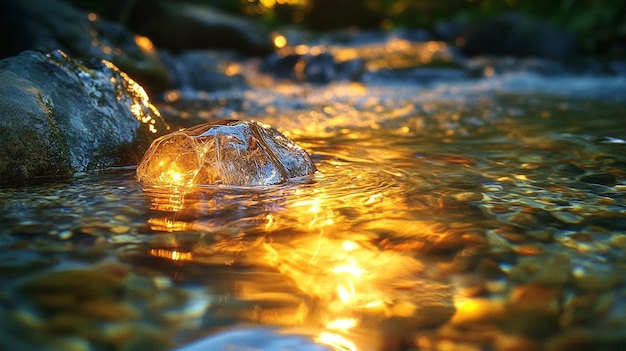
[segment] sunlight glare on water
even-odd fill
[[[605,124],[581,120],[586,113],[598,113],[601,104],[617,107],[610,102],[579,102],[557,95],[547,96],[506,94],[485,96],[481,93],[494,87],[473,86],[466,95],[450,90],[432,90],[413,96],[398,87],[372,91],[357,84],[305,92],[309,112],[278,108],[274,114],[254,117],[275,126],[311,153],[319,170],[311,179],[249,193],[245,190],[183,195],[185,205],[168,218],[153,218],[150,223],[167,223],[160,229],[203,232],[211,238],[206,245],[187,245],[196,262],[277,271],[281,277],[276,289],[262,284],[252,274],[237,280],[231,298],[252,302],[256,313],[242,311],[235,305],[208,308],[216,315],[225,314],[251,322],[296,327],[296,331],[336,350],[372,350],[415,342],[425,345],[433,341],[429,336],[421,336],[414,331],[446,324],[456,327],[483,320],[501,320],[510,308],[503,300],[508,291],[500,284],[476,278],[480,276],[500,276],[509,270],[496,252],[503,249],[511,255],[540,255],[549,249],[530,239],[511,239],[524,233],[559,225],[540,217],[518,213],[538,211],[527,198],[535,191],[550,205],[562,202],[560,193],[550,193],[551,182],[572,182],[555,176],[550,168],[567,163],[589,165],[601,146],[583,141],[590,134],[598,138],[616,135],[610,117]],[[492,300],[476,298],[474,290],[494,295]],[[574,222],[578,215],[555,214],[556,218]],[[502,192],[519,190],[521,195],[505,197]],[[501,82],[503,90],[516,86],[505,80]],[[594,196],[577,200],[592,205]],[[249,98],[266,100],[273,97],[256,95]],[[573,260],[587,260],[570,251]]]
[[[170,260],[192,259],[196,262],[217,262],[220,254],[224,263],[235,266],[239,264],[272,267],[292,283],[292,288],[306,293],[307,298],[299,303],[295,313],[281,318],[273,311],[262,312],[254,321],[297,325],[308,334],[315,335],[318,341],[351,350],[362,349],[357,345],[375,345],[386,337],[360,328],[363,317],[370,324],[393,318],[411,318],[421,308],[420,303],[439,309],[438,313],[452,313],[446,284],[432,281],[422,259],[405,252],[381,248],[380,244],[390,245],[389,239],[400,245],[401,237],[434,236],[422,240],[433,240],[439,234],[428,228],[434,226],[434,221],[411,219],[412,213],[427,207],[423,204],[409,205],[406,197],[410,176],[408,171],[391,167],[372,167],[372,162],[383,162],[386,157],[401,160],[411,158],[411,149],[388,150],[379,154],[371,145],[369,152],[378,155],[374,160],[352,148],[326,155],[322,149],[316,154],[319,172],[307,183],[276,187],[250,193],[242,189],[240,194],[216,189],[174,196],[170,193],[154,195],[152,205],[163,216],[151,218],[152,229],[184,233],[190,230],[211,233],[212,239],[211,248],[199,244],[186,253],[164,248],[151,249],[151,253]],[[253,301],[266,298],[283,299],[279,293],[252,287],[242,281],[235,298]],[[314,299],[316,308],[309,305],[308,299]],[[250,275],[251,285],[260,283]],[[185,246],[173,242],[168,247]],[[355,335],[357,342],[348,338]]]

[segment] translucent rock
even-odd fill
[[[253,121],[225,120],[207,124],[203,124],[168,134],[155,140],[144,156],[137,169],[139,180],[145,185],[158,185],[181,186],[206,185],[261,186],[283,183],[289,179],[309,175],[315,172],[316,168],[310,157],[304,150],[278,131],[267,125]]]

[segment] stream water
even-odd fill
[[[210,110],[214,118],[256,119],[274,126],[309,151],[319,171],[312,177],[262,189],[208,187],[182,193],[171,189],[142,189],[132,167],[76,176],[73,180],[0,191],[0,348],[8,350],[489,350],[617,350],[626,346],[626,171],[626,83],[623,78],[581,77],[544,77],[522,74],[428,85],[335,83],[325,86],[283,84],[240,92],[242,108],[219,104]],[[202,118],[212,101],[195,97],[184,103],[179,99],[160,108],[190,118]]]

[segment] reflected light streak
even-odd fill
[[[357,326],[358,322],[358,319],[354,318],[341,318],[331,321],[325,325],[326,328],[332,330],[347,330]]]
[[[173,192],[166,194],[162,194],[158,196],[154,196],[152,199],[152,204],[151,209],[160,211],[169,212],[179,212],[185,208],[185,193]],[[173,232],[178,226],[173,225],[167,225],[166,228],[172,228]]]
[[[272,214],[269,214],[265,216],[267,221],[265,226],[265,230],[269,232],[269,231],[273,230],[278,227],[278,226],[277,222],[275,218]]]
[[[164,258],[175,261],[189,261],[193,259],[193,254],[190,252],[183,252],[174,250],[160,249],[151,249],[149,252],[150,255],[158,257]]]
[[[366,200],[365,204],[371,204],[376,202],[377,201],[381,200],[383,196],[382,193],[379,193],[372,195]]]
[[[319,197],[314,197],[309,199],[301,200],[292,203],[291,207],[296,211],[302,215],[306,214],[306,216],[301,216],[300,219],[307,218],[311,218],[307,221],[305,221],[307,228],[321,228],[335,224],[335,215],[331,209],[327,206],[323,206],[323,200]]]
[[[328,332],[321,332],[319,336],[315,340],[320,343],[325,344],[334,348],[338,350],[353,351],[358,351],[357,346],[351,341],[343,336],[342,335]]]
[[[266,261],[278,268],[281,273],[285,274],[294,280],[301,290],[319,300],[324,309],[321,320],[324,330],[318,335],[317,342],[329,345],[339,350],[358,350],[357,345],[349,339],[354,329],[360,325],[360,314],[384,316],[411,316],[416,310],[404,307],[401,296],[396,290],[398,286],[395,282],[406,278],[406,274],[413,274],[423,269],[421,263],[409,257],[393,252],[378,251],[377,249],[348,240],[334,240],[322,236],[304,238],[283,246],[278,243],[265,244],[267,250]]]
[[[150,228],[155,231],[178,232],[188,229],[191,225],[190,223],[182,221],[177,221],[167,218],[152,218],[147,221],[150,225]]]
[[[344,287],[343,285],[339,284],[337,288],[337,294],[342,302],[346,305],[348,305],[351,301],[352,300],[356,300],[356,295],[353,282],[349,282],[348,284],[348,288]]]
[[[357,48],[330,47],[328,50],[335,56],[338,62],[343,62],[355,59],[361,59],[365,61],[368,68],[374,71],[381,69],[397,69],[415,67],[437,60],[450,61],[452,56],[447,46],[444,42],[434,41],[416,43],[401,39],[393,39],[384,44],[364,46]]]
[[[397,199],[382,191],[354,194],[338,198],[332,196],[323,189],[303,189],[294,192],[294,200],[289,201],[285,213],[265,215],[265,231],[272,231],[285,222],[295,224],[297,229],[310,234],[283,242],[276,240],[263,243],[265,254],[263,261],[273,266],[296,283],[299,289],[317,300],[322,309],[318,319],[323,331],[316,331],[316,342],[327,345],[337,350],[358,350],[361,346],[360,327],[362,315],[369,318],[410,317],[416,313],[415,305],[407,302],[407,282],[414,282],[424,268],[421,262],[409,256],[393,251],[385,251],[368,243],[371,237],[368,233],[353,232],[349,230],[349,220],[337,210],[346,207],[357,209],[362,207],[370,211],[379,208],[383,212],[398,207]],[[369,342],[377,343],[377,335],[367,335]],[[284,222],[281,216],[288,216]]]
[[[158,132],[156,125],[156,118],[161,119],[161,115],[154,105],[151,104],[148,96],[144,89],[127,75],[127,74],[121,71],[112,63],[106,60],[102,60],[102,63],[111,70],[118,73],[122,80],[118,82],[117,78],[112,77],[111,82],[115,85],[121,84],[132,99],[132,103],[130,106],[130,110],[134,117],[143,124],[147,124],[150,132],[156,134]]]
[[[362,276],[364,274],[368,272],[358,267],[358,265],[354,260],[354,258],[350,257],[347,259],[349,260],[348,264],[344,265],[338,265],[334,267],[333,267],[331,271],[336,274],[342,274],[344,273],[352,276],[356,278],[358,278]]]

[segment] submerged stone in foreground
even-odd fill
[[[291,140],[270,126],[253,121],[224,120],[207,124],[203,124],[162,136],[154,141],[138,166],[137,171],[140,182],[146,185],[190,186],[200,185],[264,186],[283,183],[289,179],[313,174],[316,169],[309,155]]]

